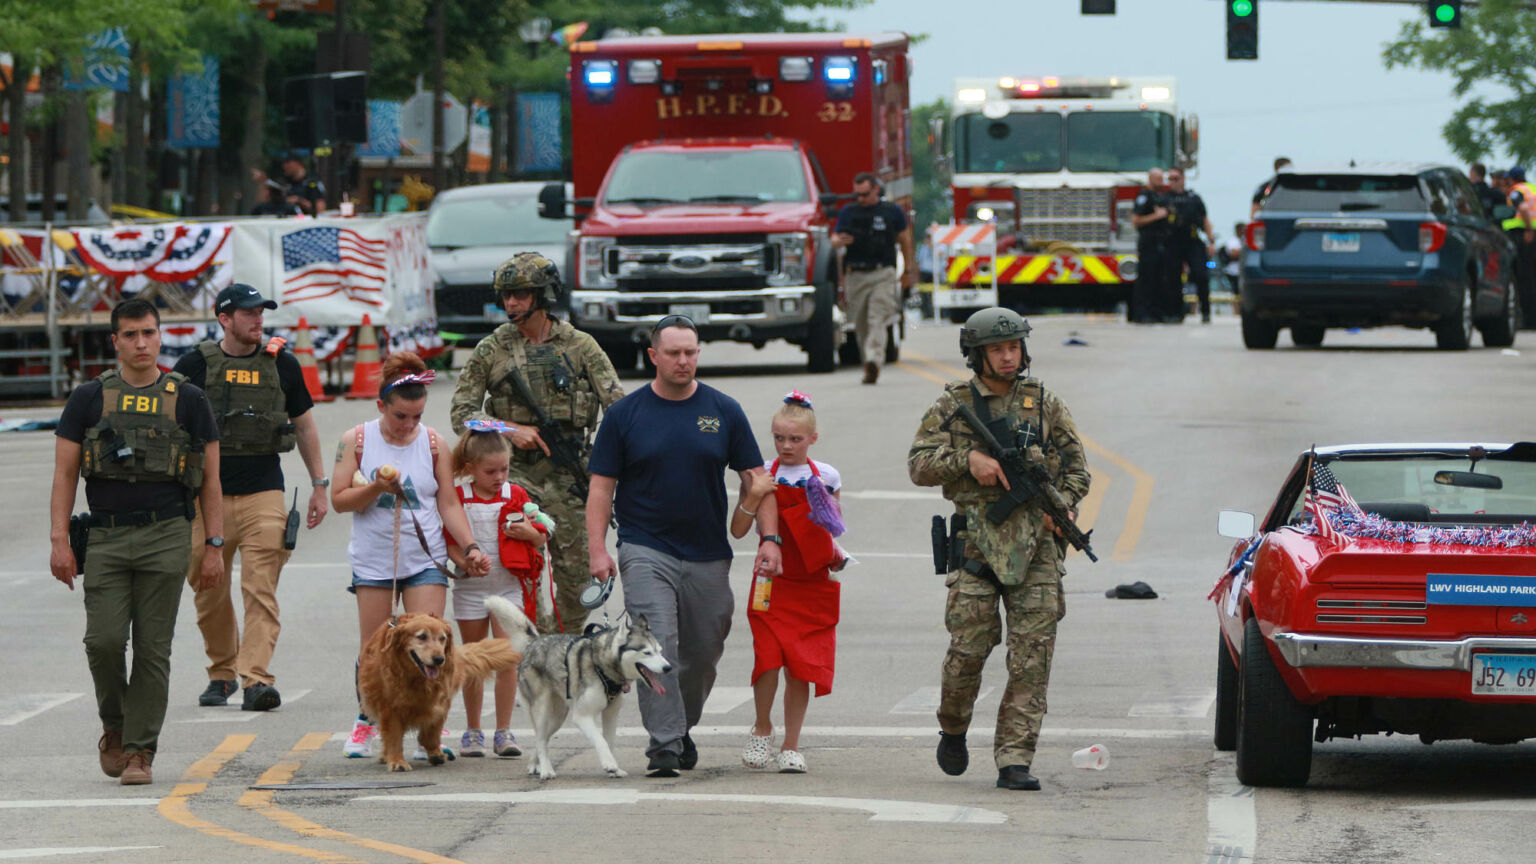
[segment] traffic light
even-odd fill
[[[1258,0],[1226,0],[1227,12],[1227,60],[1258,60]]]
[[[1461,0],[1429,0],[1426,4],[1429,17],[1430,26],[1437,28],[1459,28],[1461,24]]]
[[[1081,15],[1114,15],[1116,12],[1116,0],[1081,0]]]

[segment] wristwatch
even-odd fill
[[[221,548],[225,545],[222,537],[215,536],[206,538],[204,542],[206,546],[216,548]]]
[[[312,480],[312,487],[317,488],[322,488],[329,487],[331,480],[327,477]]]
[[[764,542],[772,542],[780,546],[784,544],[781,536],[776,534],[769,534],[767,535],[763,535],[760,540],[760,545]]]

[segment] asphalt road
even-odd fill
[[[845,573],[836,692],[812,702],[803,739],[810,774],[751,773],[738,758],[751,717],[745,563],[737,564],[738,617],[698,739],[700,768],[674,780],[647,780],[638,712],[628,696],[618,756],[631,777],[608,781],[576,731],[556,738],[557,779],[544,783],[525,776],[525,759],[467,759],[393,776],[372,761],[341,759],[341,733],[352,725],[356,607],[345,591],[348,517],[333,517],[302,538],[279,591],[285,626],[273,666],[286,704],[269,715],[195,706],[206,679],[190,590],[184,597],[173,661],[172,700],[151,787],[121,788],[96,769],[97,721],[82,646],[82,601],[47,575],[47,505],[54,440],[48,432],[0,435],[8,482],[0,499],[0,590],[0,859],[146,862],[207,860],[488,862],[513,860],[828,861],[1036,860],[1097,862],[1506,860],[1528,845],[1523,828],[1535,807],[1536,743],[1502,747],[1383,738],[1319,744],[1310,786],[1288,791],[1243,789],[1210,743],[1216,628],[1207,596],[1229,544],[1214,532],[1219,507],[1263,511],[1294,456],[1313,443],[1529,438],[1536,352],[1439,353],[1423,331],[1331,332],[1322,350],[1243,351],[1235,321],[1135,329],[1115,319],[1037,316],[1030,348],[1038,375],[1067,402],[1088,442],[1095,489],[1083,507],[1101,563],[1073,556],[1045,729],[1034,769],[1046,787],[1038,794],[995,790],[989,750],[1003,664],[992,658],[971,736],[972,770],[960,779],[943,776],[933,762],[944,587],[931,570],[927,524],[944,502],[908,482],[903,460],[921,411],[960,369],[955,326],[919,327],[876,387],[860,386],[857,370],[809,377],[793,348],[706,345],[702,378],[740,399],[764,443],[768,417],[791,386],[815,396],[822,437],[811,453],[843,471],[849,548],[862,563]],[[325,445],[374,413],[373,403],[341,402],[316,408]],[[1073,770],[1071,752],[1097,742],[1111,753],[1104,772]],[[1107,600],[1106,588],[1144,579],[1161,595],[1152,601]],[[444,430],[452,381],[433,386],[427,420]],[[304,476],[296,453],[285,458],[289,479]],[[426,785],[410,788],[368,788],[394,780]],[[290,786],[261,793],[253,783]],[[50,412],[0,411],[6,418]],[[512,725],[528,729],[522,707]]]

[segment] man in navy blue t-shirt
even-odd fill
[[[672,777],[695,766],[698,754],[688,731],[699,722],[731,624],[734,600],[728,579],[732,553],[727,537],[728,501],[723,477],[727,468],[737,472],[744,486],[763,469],[762,457],[740,405],[735,400],[695,379],[699,349],[697,329],[685,316],[668,316],[656,324],[648,353],[657,370],[654,381],[610,406],[598,431],[588,466],[592,475],[586,513],[592,576],[605,581],[622,572],[626,610],[634,617],[645,616],[675,671],[661,676],[663,695],[642,687],[638,695],[643,722],[650,733],[648,776]],[[781,563],[776,510],[770,498],[756,513],[763,536],[754,564],[756,570],[777,576]],[[620,559],[617,568],[605,545],[607,527],[616,510]]]

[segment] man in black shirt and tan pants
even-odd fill
[[[875,384],[885,355],[888,323],[901,309],[901,287],[909,288],[916,284],[917,272],[911,228],[904,212],[897,204],[880,200],[881,186],[875,174],[864,172],[855,176],[854,189],[856,201],[841,210],[830,241],[834,248],[845,249],[842,269],[847,312],[854,322],[858,344],[864,360],[864,384]],[[898,281],[895,253],[899,244],[904,269]]]

